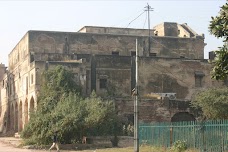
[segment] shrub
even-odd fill
[[[183,151],[187,150],[187,146],[186,141],[177,140],[173,145],[171,148],[171,151],[174,152],[185,152]]]
[[[29,120],[21,134],[25,144],[38,144],[38,145],[50,143],[53,132],[58,131],[58,138],[60,142],[66,144],[71,143],[75,143],[81,140],[82,136],[86,136],[117,135],[118,132],[120,132],[118,119],[113,101],[104,100],[99,97],[98,98],[94,92],[89,98],[84,99],[77,90],[77,86],[74,82],[72,75],[69,71],[67,71],[62,67],[56,67],[56,69],[49,71],[45,72],[45,82],[42,86],[38,99],[37,111],[31,114],[30,120]]]

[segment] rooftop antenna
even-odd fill
[[[149,34],[148,41],[148,52],[150,52],[150,11],[153,11],[153,7],[152,9],[151,7],[147,2],[147,6],[143,7],[147,9],[144,11],[147,11],[148,15],[148,30]]]

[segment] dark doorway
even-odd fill
[[[180,113],[176,113],[171,119],[171,122],[188,121],[195,121],[195,117],[191,114],[190,114],[187,112],[178,112]]]

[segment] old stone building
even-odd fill
[[[132,121],[133,113],[133,103],[132,90],[135,86],[135,70],[136,38],[138,42],[139,64],[139,88],[140,94],[139,119],[146,122],[155,121],[164,121],[195,120],[195,116],[189,105],[193,95],[200,90],[216,86],[222,87],[224,83],[211,80],[210,75],[211,66],[204,58],[204,35],[199,35],[195,32],[186,24],[182,24],[165,22],[156,26],[150,32],[152,37],[148,38],[148,30],[140,29],[105,27],[85,26],[77,32],[30,31],[28,31],[11,52],[9,55],[9,66],[7,71],[4,66],[0,69],[1,87],[1,115],[0,117],[1,131],[11,130],[15,132],[21,131],[29,119],[29,113],[35,109],[37,105],[37,94],[39,91],[41,74],[44,70],[55,67],[57,65],[62,65],[74,72],[75,80],[82,88],[84,96],[88,96],[94,89],[98,95],[105,97],[114,97],[119,113],[127,121]],[[163,99],[151,98],[153,94],[163,96]]]

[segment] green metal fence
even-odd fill
[[[139,145],[146,144],[154,146],[171,147],[174,142],[178,140],[185,141],[186,141],[188,148],[195,149],[200,150],[198,151],[215,152],[223,152],[227,151],[228,141],[228,120],[213,120],[209,121],[204,121],[200,122],[194,121],[179,122],[169,123],[168,122],[162,123],[139,124]]]

